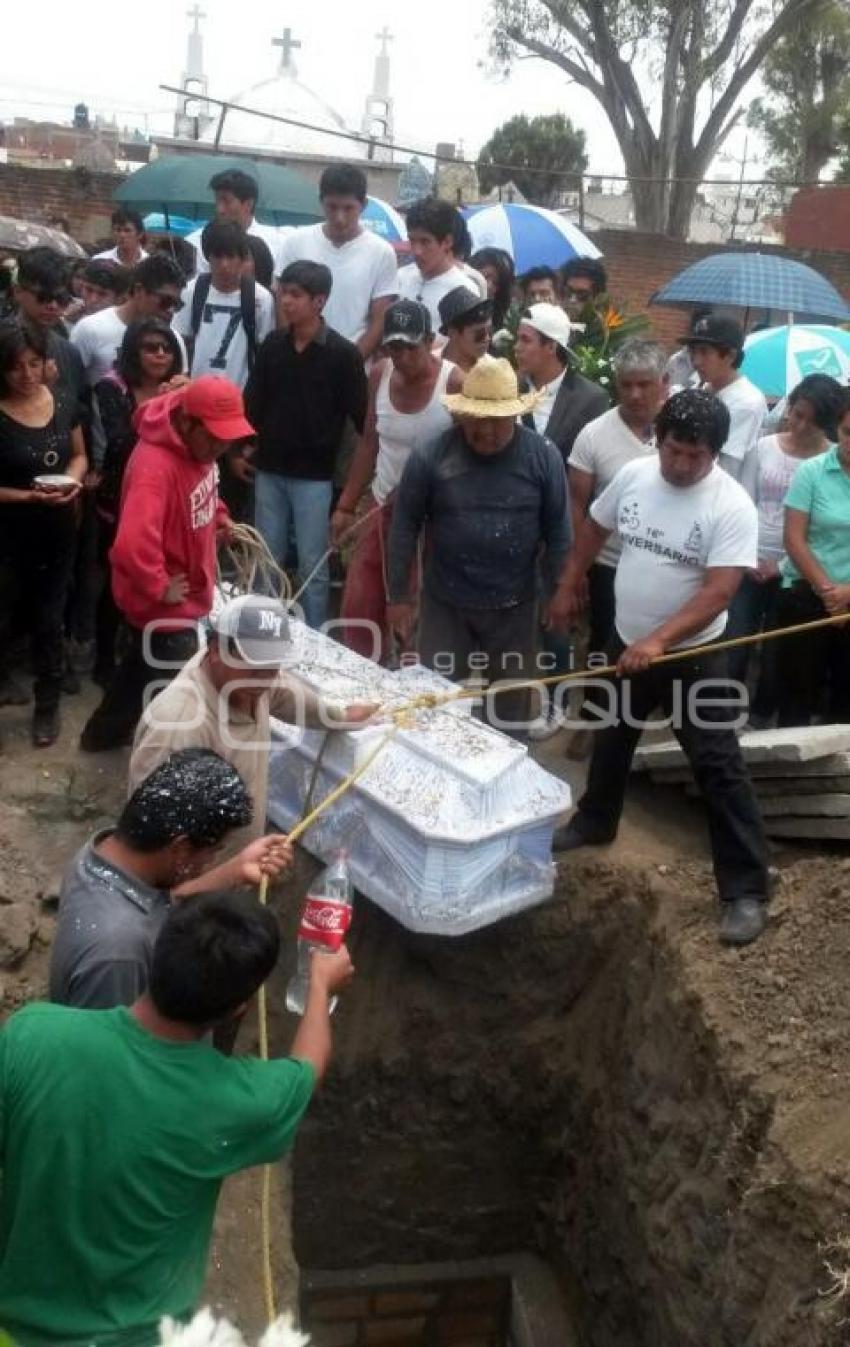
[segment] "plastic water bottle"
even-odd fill
[[[346,852],[340,851],[333,863],[322,871],[308,893],[302,915],[298,938],[297,968],[287,988],[286,1007],[291,1012],[302,1016],[306,1008],[313,953],[333,953],[339,949],[350,925],[352,913],[352,887]],[[333,997],[329,1009],[332,1014],[338,999]]]

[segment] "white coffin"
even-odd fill
[[[473,719],[469,700],[415,713],[413,724],[400,730],[354,787],[324,813],[302,839],[304,847],[324,861],[345,847],[356,887],[410,930],[458,936],[536,904],[550,896],[555,882],[550,848],[554,824],[570,806],[569,786],[536,765],[523,745]],[[376,701],[389,708],[401,706],[422,691],[446,692],[455,686],[420,666],[395,672],[382,669],[324,636],[292,622],[297,654],[291,674],[335,702]],[[268,811],[273,823],[285,831],[301,818],[325,734],[273,722]],[[358,732],[333,732],[325,749],[312,794],[313,804],[325,797],[369,752],[388,729],[385,725]]]

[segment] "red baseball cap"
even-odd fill
[[[211,434],[221,441],[237,441],[253,436],[256,432],[245,417],[243,397],[240,389],[229,379],[212,375],[203,375],[191,381],[181,392],[182,405],[187,414],[198,419]]]

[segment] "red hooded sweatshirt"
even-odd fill
[[[164,619],[184,619],[188,627],[211,611],[216,571],[216,530],[229,521],[228,511],[218,497],[218,470],[215,463],[197,463],[172,425],[170,413],[181,398],[180,390],[151,400],[138,410],[133,421],[139,437],[124,474],[118,532],[110,553],[113,597],[129,625],[142,630],[149,621]],[[179,604],[164,603],[163,596],[172,577],[182,573],[189,578],[188,594]]]

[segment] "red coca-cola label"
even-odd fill
[[[322,946],[330,952],[335,952],[340,948],[351,921],[351,906],[346,903],[308,895],[303,912],[299,932],[299,938]]]

